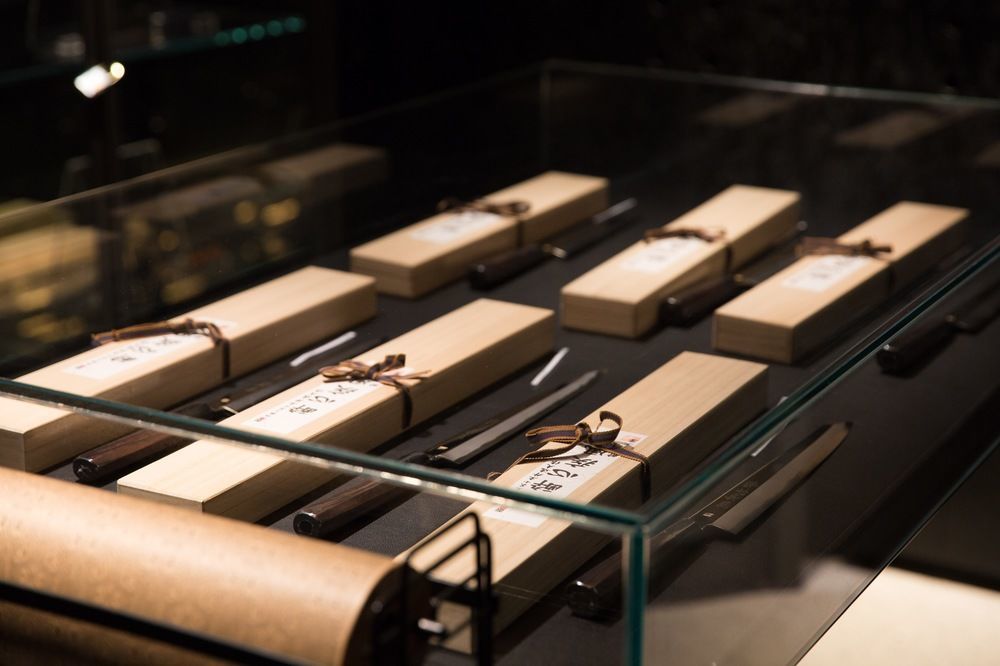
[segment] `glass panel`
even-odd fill
[[[0,518],[5,534],[0,544],[0,634],[7,659],[22,655],[79,661],[177,663],[205,650],[238,648],[249,653],[221,653],[239,664],[261,653],[300,663],[334,662],[346,635],[356,635],[350,649],[367,656],[356,663],[395,663],[402,652],[413,663],[477,663],[469,653],[480,648],[480,632],[493,629],[484,649],[500,663],[520,663],[532,656],[580,664],[596,654],[618,664],[627,658],[629,629],[625,624],[601,628],[599,634],[571,619],[565,606],[565,578],[591,554],[633,530],[603,518],[554,518],[530,504],[498,504],[498,497],[477,503],[443,484],[420,484],[388,474],[393,484],[358,472],[357,464],[339,464],[333,472],[323,459],[349,453],[316,447],[317,458],[292,458],[313,467],[314,490],[249,524],[199,515],[199,507],[183,499],[171,507],[133,499],[144,494],[117,489],[114,477],[85,482],[71,463],[48,470],[42,479],[0,468]],[[474,509],[492,537],[487,552],[493,564],[492,594],[496,616],[481,630],[471,609],[483,608],[476,578],[463,587],[458,584],[477,574],[476,532],[467,514]],[[88,431],[99,429],[121,447],[151,443],[160,429],[133,429],[139,424],[103,413],[82,415],[75,427]],[[26,608],[25,590],[84,605],[82,619],[61,603]],[[412,630],[405,651],[397,642],[402,594],[412,613],[405,624]],[[525,543],[518,533],[551,540],[548,548]],[[465,430],[460,418],[442,426],[443,433],[457,434]],[[323,633],[303,620],[315,611],[323,620]],[[581,640],[565,642],[565,631],[582,629]],[[372,576],[380,582],[370,601],[365,599]],[[247,615],[246,607],[266,601],[264,607]],[[160,440],[164,446],[176,448],[184,442]],[[221,568],[213,573],[201,568],[214,562]],[[248,631],[265,621],[270,631]],[[149,641],[148,623],[159,629]]]
[[[347,248],[433,214],[442,196],[477,197],[550,169],[605,175],[611,179],[611,200],[639,199],[640,219],[568,261],[547,261],[486,294],[491,298],[558,310],[560,286],[640,239],[644,230],[675,218],[734,182],[800,191],[810,235],[836,236],[901,199],[968,207],[967,242],[959,251],[850,323],[817,352],[794,365],[770,365],[766,412],[733,425],[736,437],[691,442],[703,448],[649,494],[610,492],[594,501],[489,483],[487,474],[505,469],[529,449],[514,431],[472,463],[441,471],[407,458],[590,370],[603,371],[594,386],[525,426],[575,423],[683,351],[712,352],[710,315],[686,327],[661,327],[635,341],[559,329],[552,350],[570,349],[535,389],[533,384],[553,356],[546,354],[426,417],[407,433],[366,446],[296,442],[238,430],[193,408],[168,412],[137,406],[131,389],[97,399],[33,385],[28,378],[0,381],[0,391],[161,432],[241,445],[421,493],[337,533],[334,540],[396,554],[475,499],[567,523],[584,535],[561,566],[533,585],[501,582],[500,596],[531,601],[530,609],[497,639],[503,661],[518,663],[560,642],[562,656],[623,655],[632,662],[790,660],[801,654],[967,472],[994,440],[969,437],[973,449],[944,467],[936,457],[953,430],[975,420],[976,410],[996,388],[994,325],[974,335],[958,334],[939,356],[905,379],[880,375],[872,355],[892,336],[943,316],[996,257],[991,153],[998,103],[705,77],[559,63],[429,97],[309,133],[255,145],[114,186],[5,213],[11,253],[28,240],[38,245],[39,267],[16,271],[3,285],[15,304],[4,316],[3,368],[12,377],[82,350],[89,333],[172,317],[307,264],[347,269]],[[657,536],[786,448],[834,419],[853,422],[849,438],[800,487],[731,540],[694,539],[679,570],[662,579],[655,565],[647,607],[645,554],[657,565]],[[376,319],[350,327],[360,344],[392,339],[482,296],[461,280],[416,301],[383,296]],[[612,571],[618,618],[595,624],[564,608],[565,587],[602,559],[619,557],[609,534],[628,542],[627,565]],[[335,491],[319,483],[255,520],[288,532],[298,509]],[[324,161],[307,176],[280,160],[338,147],[361,148],[360,167]],[[215,405],[228,393],[256,386],[252,375],[201,397],[192,393],[162,406],[175,410],[188,400]],[[790,244],[745,271],[762,278],[795,258]],[[912,481],[923,460],[942,470],[938,485]],[[306,348],[290,350],[269,367],[285,377]],[[694,640],[721,624],[746,627],[719,640]],[[44,473],[72,481],[72,462],[67,460]],[[302,365],[311,375],[335,359],[319,355]],[[915,487],[916,501],[900,500],[903,486]],[[749,620],[741,616],[750,598],[757,609]],[[109,489],[128,467],[103,480]],[[781,436],[753,457],[779,428]]]
[[[737,81],[719,82],[570,66],[557,66],[537,72],[522,72],[462,90],[435,96],[319,131],[229,153],[138,180],[34,208],[32,212],[68,215],[81,227],[101,228],[101,288],[91,317],[79,317],[70,332],[96,331],[173,314],[306,262],[345,268],[346,256],[342,249],[433,212],[435,200],[450,192],[469,196],[490,191],[549,167],[611,175],[613,201],[633,194],[640,200],[641,220],[570,262],[549,262],[490,292],[489,297],[558,309],[558,286],[634,241],[644,229],[687,210],[731,182],[744,182],[793,188],[802,192],[811,233],[834,235],[902,197],[970,205],[969,244],[958,254],[853,323],[830,344],[793,366],[773,365],[769,371],[769,405],[792,395],[818,370],[830,364],[877,323],[901,309],[945,269],[990,237],[991,202],[983,199],[982,170],[941,135],[982,135],[995,111],[979,103],[936,99],[928,112],[948,117],[941,127],[890,151],[844,146],[834,137],[863,121],[898,110],[897,103],[854,96],[821,96],[809,88],[795,92],[742,88]],[[560,330],[558,345],[571,348],[551,382],[566,381],[590,369],[605,369],[604,378],[579,401],[552,414],[546,421],[573,423],[683,350],[710,352],[710,316],[688,328],[665,327],[635,342]],[[457,283],[415,303],[394,299],[375,321],[356,328],[364,339],[391,338],[480,295]],[[362,174],[329,168],[324,185],[278,178],[271,166],[285,156],[343,144],[367,147]],[[37,336],[23,341],[30,353],[9,356],[10,369],[37,367],[57,354],[80,348],[84,335],[76,335],[59,348]],[[759,267],[765,275],[793,258],[790,245]],[[15,320],[13,327],[38,336],[52,328],[30,326],[30,315]],[[519,452],[508,447],[499,450],[493,471],[504,468]],[[512,396],[537,371],[537,367],[506,384]],[[84,301],[72,296],[78,281],[61,279],[73,308]],[[482,408],[464,410],[482,420],[497,403],[481,400]],[[622,123],[610,121],[622,108],[635,116]],[[733,108],[750,114],[752,122],[733,120]],[[766,104],[751,97],[758,94],[770,95]],[[637,505],[607,507],[630,512]],[[655,488],[659,498],[670,488]]]
[[[995,246],[964,270],[960,288],[918,315],[916,311],[875,335],[853,356],[850,369],[837,376],[824,374],[812,383],[812,395],[795,405],[792,398],[781,406],[782,416],[769,421],[780,433],[773,440],[754,431],[734,445],[732,458],[705,477],[650,523],[650,601],[646,612],[645,655],[649,663],[771,664],[792,662],[800,658],[951,495],[1000,444],[997,416],[998,323],[987,314],[996,311],[1000,258]],[[725,504],[710,504],[801,441],[815,441],[787,463],[800,478],[780,484],[773,493],[758,483],[780,476],[766,473],[734,494],[741,520],[727,519]],[[829,454],[821,455],[823,444],[815,438],[820,429],[839,422],[850,423],[849,434]],[[685,516],[695,516],[697,537],[677,538]],[[904,352],[918,354],[904,372],[892,368]]]

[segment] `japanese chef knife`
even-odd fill
[[[662,325],[689,326],[703,318],[725,303],[751,288],[759,282],[772,274],[785,264],[791,255],[790,248],[803,234],[807,228],[805,222],[800,222],[788,235],[778,241],[759,259],[750,268],[749,272],[729,272],[719,276],[700,281],[669,296],[660,303],[659,320]],[[753,278],[747,273],[753,272]]]
[[[273,364],[250,374],[240,380],[215,389],[190,402],[170,411],[175,414],[212,421],[218,421],[294,386],[315,375],[320,367],[336,360],[353,357],[384,342],[385,338],[375,341],[367,340],[354,342],[346,347],[328,343],[278,364]],[[88,483],[100,483],[135,465],[165,454],[190,443],[190,439],[149,430],[138,430],[113,440],[75,458],[71,467],[79,480]]]
[[[689,553],[692,547],[699,547],[716,537],[738,535],[758,517],[777,502],[826,459],[845,439],[850,429],[850,423],[838,422],[819,429],[770,462],[764,465],[707,505],[653,537],[649,545],[651,578],[655,581],[679,554]],[[588,618],[601,618],[615,615],[620,611],[622,570],[620,554],[615,554],[594,567],[567,587],[567,602],[573,614]]]
[[[947,344],[956,333],[976,334],[981,330],[1000,313],[1000,282],[995,282],[989,287],[965,301],[943,318],[902,333],[883,346],[876,354],[877,362],[885,373],[896,375],[903,374]]]
[[[638,202],[633,198],[629,198],[599,213],[543,244],[531,244],[495,255],[471,266],[468,275],[470,285],[477,290],[488,290],[526,271],[551,257],[565,260],[594,245],[624,228],[635,219],[634,213]]]
[[[490,419],[469,431],[439,443],[425,451],[410,454],[400,459],[404,462],[434,467],[461,468],[501,444],[515,434],[522,432],[526,427],[567,402],[591,385],[601,374],[597,371],[589,371],[573,381],[550,390]],[[377,480],[358,477],[345,483],[328,496],[302,509],[293,520],[294,530],[300,534],[312,536],[323,536],[331,533],[361,517],[367,515],[416,492]]]

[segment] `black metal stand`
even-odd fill
[[[478,515],[469,513],[455,519],[439,530],[436,536],[420,544],[411,550],[404,561],[402,584],[402,623],[404,627],[412,626],[404,599],[410,582],[409,576],[416,574],[430,581],[433,589],[432,606],[436,608],[443,602],[448,601],[469,607],[472,613],[473,639],[473,648],[478,666],[490,666],[493,662],[493,615],[496,601],[492,585],[492,550],[489,536],[482,531]],[[473,522],[474,534],[442,556],[421,572],[417,572],[411,565],[413,557],[445,534],[467,521]],[[432,572],[470,547],[475,549],[476,569],[470,576],[456,583],[448,583],[432,579]],[[420,618],[413,624],[426,633],[443,639],[449,631],[433,618]],[[475,583],[471,590],[469,584]]]

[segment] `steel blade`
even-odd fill
[[[623,229],[632,219],[632,213],[638,204],[635,198],[630,198],[616,204],[592,217],[589,222],[575,227],[557,236],[543,245],[544,251],[559,259],[567,259],[592,246]]]
[[[731,499],[727,508],[712,518],[704,514],[711,513],[714,503],[698,514],[704,516],[712,527],[736,535],[793,488],[827,458],[846,439],[851,425],[846,422],[838,422],[825,427],[817,434],[811,436],[782,456],[746,479],[734,489],[743,487],[743,498]],[[743,486],[752,479],[756,481],[756,487]],[[777,463],[777,469],[771,467]]]
[[[441,452],[437,445],[426,451],[435,464],[459,467],[488,451],[546,414],[567,402],[594,382],[601,373],[595,370],[587,372],[575,380],[556,390],[504,419],[488,429],[449,450]]]

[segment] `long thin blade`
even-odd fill
[[[553,256],[560,259],[567,259],[607,238],[625,227],[634,217],[633,213],[638,204],[636,199],[629,198],[593,216],[589,221],[560,234],[546,243],[544,248]]]
[[[310,362],[294,366],[290,363],[275,367],[268,367],[244,378],[240,383],[240,388],[226,392],[226,397],[208,401],[214,411],[235,414],[245,409],[304,381],[317,374],[318,364],[331,357],[342,358],[350,358],[371,349],[385,341],[381,339],[346,340],[344,346],[330,347],[308,359]]]
[[[429,449],[427,453],[435,463],[458,467],[483,454],[543,416],[565,403],[586,388],[597,379],[600,374],[597,370],[587,372],[577,379],[509,416],[490,428],[447,451],[443,452],[436,446]]]
[[[952,315],[955,327],[966,333],[978,333],[1000,313],[1000,282],[997,282],[957,308]]]
[[[697,513],[693,518],[702,523],[732,534],[737,534],[776,502],[819,465],[839,446],[849,433],[850,423],[838,422],[825,427],[805,438],[778,458],[759,469]]]

